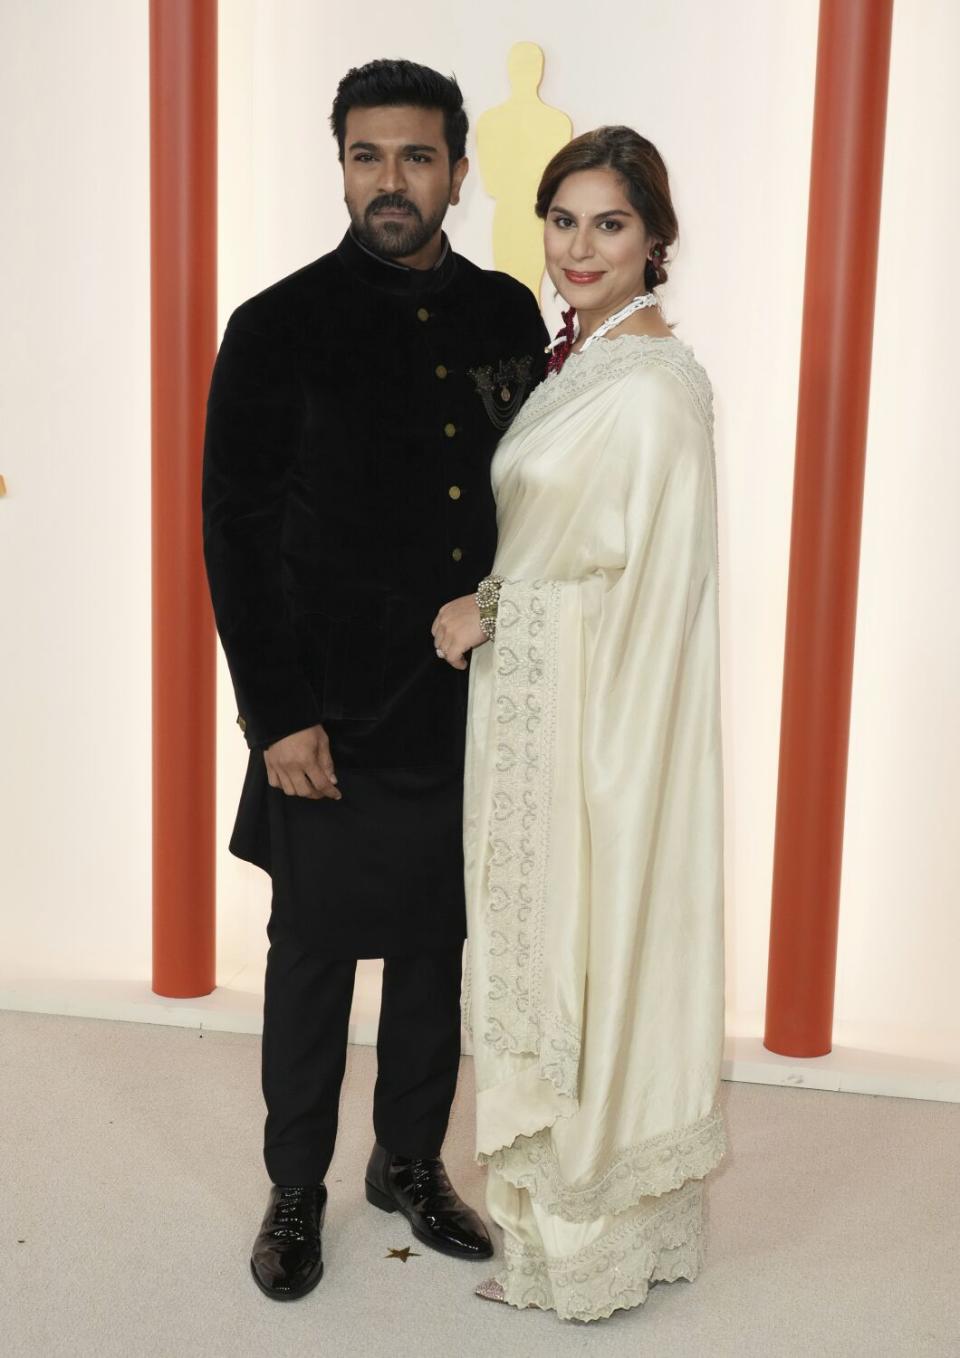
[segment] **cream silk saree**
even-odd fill
[[[651,1281],[695,1277],[702,1263],[703,1179],[724,1154],[724,1133],[717,1103],[723,1032],[723,861],[715,478],[710,384],[689,348],[677,340],[624,336],[573,355],[533,393],[498,449],[492,466],[500,536],[494,572],[504,578],[496,639],[472,653],[465,803],[465,849],[469,936],[465,1016],[473,1035],[477,1092],[477,1153],[488,1166],[487,1208],[504,1233],[505,1263],[498,1277],[509,1303],[553,1308],[561,1318],[595,1319],[644,1302]]]

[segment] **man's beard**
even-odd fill
[[[382,196],[372,201],[362,213],[358,213],[347,198],[347,204],[354,233],[358,240],[369,249],[387,259],[401,259],[417,254],[435,235],[446,215],[446,205],[425,220],[416,206],[400,194]],[[404,209],[411,215],[405,220],[381,220],[375,214],[385,209]]]

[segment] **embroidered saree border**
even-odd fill
[[[713,427],[713,402],[711,385],[705,371],[696,359],[691,348],[680,341],[628,335],[602,341],[581,355],[574,355],[560,372],[549,375],[531,394],[512,424],[508,437],[512,438],[556,408],[578,397],[595,385],[620,379],[636,368],[646,366],[658,367],[674,374],[689,391],[700,419],[710,433]]]
[[[716,1106],[707,1115],[693,1123],[617,1151],[599,1175],[584,1185],[574,1186],[564,1180],[549,1128],[527,1136],[518,1136],[511,1146],[477,1157],[509,1182],[528,1192],[532,1200],[550,1214],[578,1223],[626,1211],[642,1198],[672,1192],[690,1180],[701,1180],[721,1161],[727,1147],[722,1115]]]
[[[542,988],[547,871],[557,718],[557,649],[561,584],[538,580],[530,582],[505,581],[501,589],[495,649],[495,739],[490,826],[485,852],[488,856],[485,905],[487,945],[482,1039],[495,1050],[537,1056],[540,1075],[561,1092],[576,1098],[581,1034],[557,1015],[545,1012]]]
[[[609,1317],[615,1310],[636,1307],[646,1300],[651,1282],[672,1282],[681,1277],[693,1281],[702,1269],[704,1253],[703,1202],[704,1184],[693,1181],[647,1215],[618,1223],[576,1254],[556,1260],[526,1246],[517,1246],[508,1235],[505,1242],[505,1267],[498,1276],[507,1302],[518,1307],[534,1306],[555,1310],[560,1319],[594,1320]]]

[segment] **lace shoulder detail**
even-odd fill
[[[655,366],[672,373],[682,383],[689,394],[700,418],[709,432],[713,430],[713,397],[709,378],[690,347],[678,339],[625,335],[612,340],[603,340],[591,346],[581,354],[571,354],[561,371],[550,374],[532,393],[511,426],[510,437],[594,386],[619,380],[640,366]]]

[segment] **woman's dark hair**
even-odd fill
[[[643,221],[647,232],[662,249],[657,261],[648,260],[645,270],[645,287],[649,290],[667,281],[666,253],[678,237],[678,224],[670,193],[667,169],[656,147],[631,128],[623,126],[603,126],[573,139],[552,158],[544,172],[538,189],[535,211],[544,220],[563,180],[573,173],[600,168],[609,168],[621,178],[628,199]]]
[[[455,79],[446,77],[432,69],[406,60],[377,59],[348,72],[339,83],[329,122],[338,143],[340,162],[344,160],[346,119],[350,108],[411,107],[443,111],[444,129],[451,167],[465,155],[468,120],[464,110],[462,93]]]

